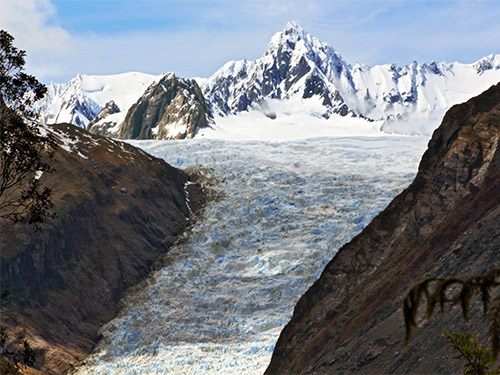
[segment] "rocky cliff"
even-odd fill
[[[113,131],[112,129],[117,125],[113,120],[109,121],[109,116],[120,112],[119,108],[113,100],[106,103],[103,109],[91,120],[87,126],[87,130],[92,133],[97,135],[108,136],[112,135]]]
[[[88,354],[98,339],[98,328],[116,314],[119,300],[127,289],[146,276],[159,256],[167,251],[189,224],[192,213],[202,204],[203,194],[199,184],[189,184],[190,176],[130,145],[95,135],[69,124],[61,124],[47,127],[56,139],[59,146],[55,155],[55,173],[41,175],[41,182],[52,189],[56,218],[48,221],[38,233],[25,226],[1,222],[0,246],[1,250],[1,285],[10,284],[11,300],[1,315],[2,325],[6,325],[15,332],[22,326],[27,332],[27,338],[38,353],[36,366],[46,373],[57,374],[65,371]]]
[[[410,373],[416,374],[461,372],[463,364],[452,359],[452,352],[444,343],[443,329],[483,333],[487,331],[479,309],[470,315],[477,316],[468,326],[462,323],[460,308],[455,308],[441,316],[437,314],[412,337],[408,350],[404,351],[403,342],[405,333],[401,309],[402,300],[407,290],[422,278],[434,276],[453,276],[464,277],[485,271],[500,264],[500,83],[477,97],[450,109],[433,135],[413,183],[390,204],[363,232],[342,248],[327,266],[320,278],[298,302],[291,320],[282,332],[266,374],[335,373],[363,374]]]
[[[151,85],[144,94],[129,110],[116,136],[122,139],[181,139],[194,137],[198,128],[209,126],[212,120],[211,114],[204,97],[196,81],[176,77],[173,73],[168,73],[159,82]]]

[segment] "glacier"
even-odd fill
[[[198,138],[179,141],[129,141],[134,145],[155,156],[162,158],[174,166],[203,174],[208,188],[214,197],[190,229],[159,262],[149,277],[131,290],[122,302],[122,307],[117,317],[102,328],[102,339],[95,351],[75,373],[84,374],[260,374],[265,371],[282,328],[290,318],[297,300],[318,277],[326,264],[341,246],[362,230],[414,177],[428,139],[424,137],[383,136],[379,137],[328,137],[277,142],[265,141],[234,141]]]

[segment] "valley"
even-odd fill
[[[267,366],[280,331],[290,318],[296,301],[319,276],[325,265],[334,255],[338,248],[362,230],[414,177],[420,157],[426,146],[426,139],[421,137],[359,137],[355,138],[324,138],[286,142],[237,142],[217,140],[161,141],[136,141],[132,144],[176,167],[201,170],[207,179],[214,181],[214,189],[218,198],[211,202],[185,239],[171,249],[160,261],[157,270],[126,297],[118,317],[104,327],[102,341],[77,374],[236,374],[262,374]]]
[[[345,59],[335,48],[305,31],[295,20],[273,35],[259,58],[228,61],[208,77],[184,78],[175,73],[151,74],[134,71],[108,75],[80,74],[65,83],[48,83],[46,96],[34,105],[40,132],[54,140],[54,172],[31,171],[27,178],[51,188],[55,215],[38,230],[2,218],[0,283],[7,286],[13,297],[1,309],[0,322],[13,334],[24,333],[36,351],[35,369],[56,374],[216,374],[445,373],[461,369],[458,364],[449,365],[450,349],[439,340],[444,324],[464,328],[457,308],[441,321],[434,317],[427,330],[417,331],[408,350],[403,351],[402,296],[414,281],[427,276],[481,273],[499,264],[500,228],[500,54],[492,53],[469,63],[432,61],[370,65]],[[470,324],[483,337],[486,332],[477,315]],[[10,156],[10,145],[4,147],[2,155]]]

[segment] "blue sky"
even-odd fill
[[[262,1],[216,0],[1,0],[0,27],[13,35],[17,46],[27,51],[27,71],[45,81],[65,82],[77,74],[109,74],[130,71],[141,71],[155,74],[172,71],[183,77],[209,76],[228,60],[257,58],[263,54],[271,35],[283,29],[288,20],[298,20],[305,30],[336,48],[348,63],[363,62],[371,65],[395,62],[400,66],[414,61],[457,61],[469,63],[492,53],[500,53],[500,0],[436,0],[432,1],[410,0],[268,0]]]

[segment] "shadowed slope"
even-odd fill
[[[139,281],[147,275],[154,261],[173,244],[177,235],[181,234],[189,223],[189,218],[202,202],[203,194],[198,184],[188,184],[188,175],[128,144],[97,136],[69,124],[59,124],[47,128],[55,137],[60,147],[55,153],[54,173],[42,175],[42,183],[52,189],[57,218],[47,222],[40,232],[34,233],[29,227],[1,222],[1,283],[10,285],[12,294],[11,301],[2,317],[3,322],[15,330],[20,327],[26,328],[31,345],[38,350],[38,366],[51,373],[61,373],[88,354],[98,339],[98,328],[116,314],[119,300],[126,289]],[[186,198],[189,193],[189,206]]]

